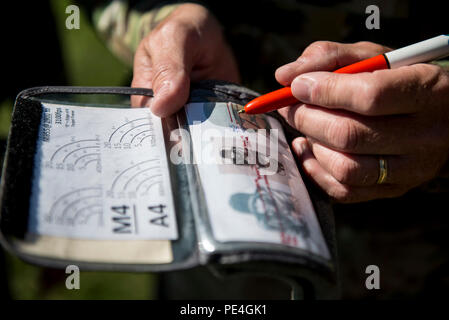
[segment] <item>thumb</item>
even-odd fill
[[[152,85],[154,93],[154,97],[151,103],[150,110],[156,115],[160,117],[165,117],[175,113],[187,102],[189,96],[190,82],[190,77],[188,72],[183,68],[172,63],[155,64],[153,71],[154,76],[152,80]]]
[[[154,95],[150,102],[148,98],[138,96],[132,97],[132,104],[138,106],[149,106],[152,112],[159,117],[166,117],[178,111],[188,100],[190,84],[190,76],[192,56],[176,41],[169,42],[147,36],[138,47],[134,60],[132,87],[152,88]]]

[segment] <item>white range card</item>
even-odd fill
[[[117,240],[151,240],[156,239],[175,240],[178,236],[161,119],[153,115],[148,108],[109,108],[85,107],[42,103],[43,110],[34,170],[29,231],[38,235],[55,236],[80,239]]]
[[[300,248],[329,260],[330,255],[307,190],[304,184],[279,122],[272,117],[261,115],[257,116],[237,113],[243,107],[232,103],[209,103],[191,103],[186,106],[187,120],[191,134],[193,160],[197,165],[202,187],[204,191],[213,235],[220,242],[231,242],[235,241],[283,244],[292,247]]]

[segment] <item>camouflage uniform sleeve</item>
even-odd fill
[[[104,5],[93,7],[93,24],[96,30],[103,39],[110,50],[128,65],[132,66],[134,54],[141,40],[163,20],[175,10],[181,3],[166,3],[149,6],[147,1],[137,1],[137,4],[132,4],[132,1],[113,0]]]

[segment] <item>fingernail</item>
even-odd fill
[[[293,94],[296,98],[302,102],[310,102],[311,92],[315,81],[311,79],[306,76],[297,76],[293,81],[291,85],[291,89]]]

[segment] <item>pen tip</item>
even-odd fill
[[[245,109],[242,109],[238,111],[239,115],[241,113],[245,113]]]

